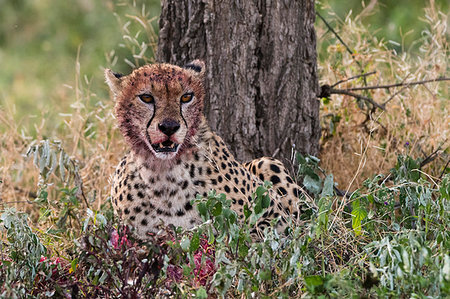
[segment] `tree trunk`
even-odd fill
[[[212,128],[226,141],[238,160],[244,161],[261,156],[272,156],[285,160],[290,158],[293,143],[297,151],[317,155],[320,134],[319,119],[319,103],[316,97],[318,86],[316,70],[316,40],[314,28],[315,13],[313,0],[247,0],[243,1],[231,0],[163,0],[160,22],[160,33],[157,57],[157,61],[183,65],[194,59],[204,59],[206,66],[206,83],[205,114]]]

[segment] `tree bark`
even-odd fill
[[[244,161],[261,156],[272,156],[285,160],[290,158],[293,143],[297,151],[314,155],[318,154],[320,131],[319,120],[318,83],[316,69],[316,40],[314,28],[315,13],[313,0],[163,0],[160,21],[160,32],[157,56],[157,61],[183,65],[194,59],[204,59],[206,66],[206,81],[205,114],[212,128],[225,140],[238,160]]]

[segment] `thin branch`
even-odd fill
[[[34,199],[38,197],[38,194],[34,192],[30,191],[27,191],[19,187],[15,186],[14,189],[16,192],[21,193],[25,195],[30,198]]]
[[[358,94],[352,92],[348,90],[344,90],[336,89],[331,88],[329,92],[331,94],[342,94],[351,96],[365,101],[382,110],[386,110],[384,105],[376,102],[372,99],[368,97]]]
[[[427,80],[402,83],[399,83],[387,85],[378,85],[374,86],[358,87],[350,88],[346,90],[351,91],[366,90],[379,89],[387,89],[395,87],[403,86],[407,86],[418,85],[427,83],[431,82],[446,81],[450,81],[450,78],[446,77],[440,77],[436,78]]]
[[[445,165],[442,172],[441,173],[439,177],[439,179],[443,179],[442,178],[445,173],[448,166],[450,162],[450,158]]]
[[[410,86],[405,86],[403,87],[392,95],[393,96],[389,96],[391,97],[382,104],[385,105],[389,103],[393,98],[402,92]]]
[[[421,169],[421,168],[435,160],[439,155],[439,151],[441,150],[441,146],[439,146],[436,150],[426,157],[425,158],[420,164],[419,169]]]
[[[323,21],[326,26],[336,37],[342,44],[346,48],[350,55],[352,55],[354,54],[352,50],[349,47],[342,39],[337,33],[331,26],[319,13],[320,12],[316,12],[317,16]],[[360,62],[356,61],[358,64],[359,66],[359,63]]]
[[[358,75],[353,76],[349,78],[344,79],[337,82],[331,86],[332,88],[342,83],[355,79],[362,77],[366,77],[376,73],[376,71],[371,71],[373,72],[370,72]]]

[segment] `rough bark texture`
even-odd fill
[[[320,131],[319,124],[319,103],[316,97],[318,86],[316,70],[316,40],[314,28],[315,13],[313,0],[163,0],[160,22],[160,35],[157,56],[158,61],[183,65],[194,59],[203,59],[206,64],[206,87],[207,91],[205,114],[213,130],[217,131],[231,148],[238,160],[245,161],[260,156],[274,156],[283,160],[290,159],[293,143],[297,151],[304,153],[317,154]]]

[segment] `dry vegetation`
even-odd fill
[[[372,97],[378,104],[386,103],[386,110],[377,109],[372,114],[362,101],[359,105],[353,97],[342,95],[332,95],[330,103],[322,105],[323,133],[321,155],[322,167],[335,175],[336,180],[341,188],[356,189],[368,177],[376,173],[386,173],[395,165],[398,154],[404,154],[423,159],[437,150],[441,154],[437,161],[425,169],[436,177],[442,173],[443,167],[448,160],[449,134],[450,125],[448,81],[410,86],[404,86],[387,89],[378,89],[361,94]],[[389,41],[379,41],[361,25],[360,18],[349,15],[344,21],[331,14],[326,17],[338,28],[338,32],[342,39],[348,43],[354,54],[350,55],[344,46],[338,42],[330,44],[327,48],[326,57],[319,66],[321,84],[331,84],[362,73],[376,72],[365,79],[360,78],[342,83],[337,88],[344,89],[357,87],[421,81],[448,76],[448,21],[447,16],[433,7],[425,9],[424,21],[428,24],[428,30],[423,33],[423,39],[419,41],[420,45],[419,53],[409,53],[407,48],[402,54],[388,49]],[[322,23],[317,29],[320,44],[334,37]],[[330,123],[338,119],[333,128],[330,131]],[[352,185],[350,178],[355,178]]]

